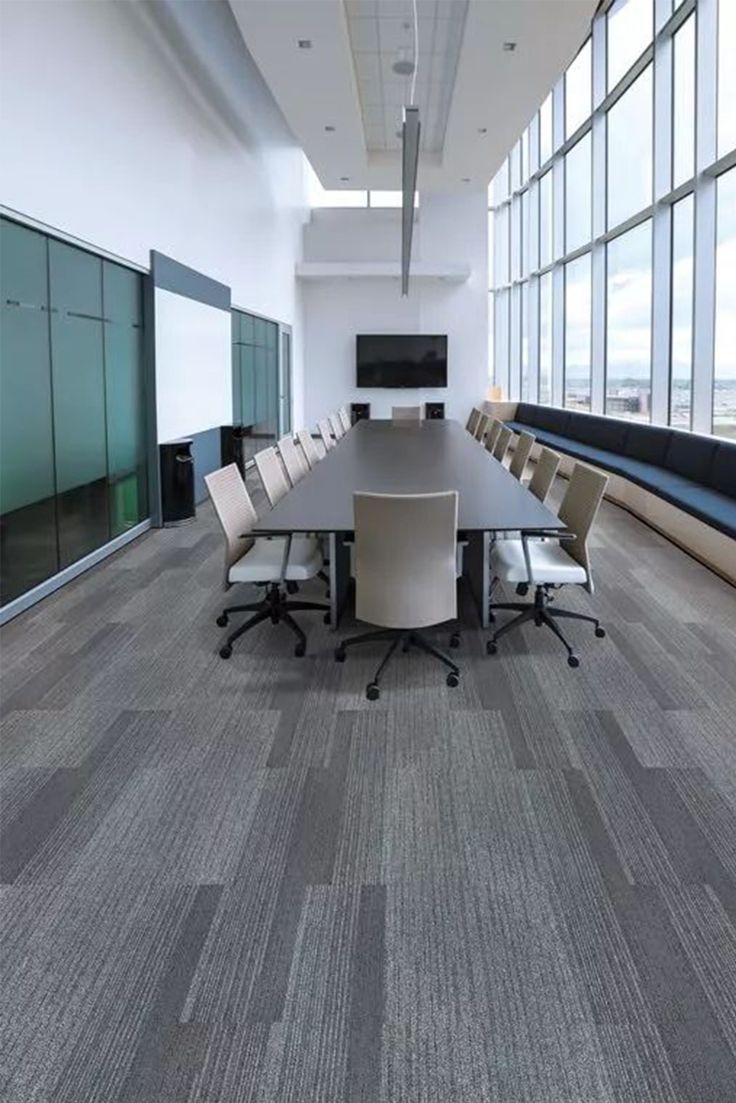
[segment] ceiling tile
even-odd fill
[[[378,23],[375,18],[365,19],[349,20],[349,27],[350,39],[353,52],[372,52],[377,53],[379,48],[378,39]]]

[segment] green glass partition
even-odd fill
[[[246,459],[275,440],[279,433],[279,393],[278,324],[240,311],[233,311],[233,383],[234,421],[246,430],[244,441]]]
[[[142,336],[141,278],[138,273],[3,218],[0,222],[0,268],[2,288],[2,327],[0,334],[0,573],[2,605],[7,603],[148,517]]]

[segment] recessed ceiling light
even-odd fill
[[[463,177],[462,179],[461,177],[461,182],[466,183],[470,183],[470,178],[468,177]]]
[[[482,135],[486,134],[487,132],[487,127],[479,127],[478,129],[478,133]]]
[[[298,48],[303,49],[312,49],[312,43],[310,39],[298,39]]]
[[[331,133],[335,131],[335,126],[333,125],[325,125],[325,128],[324,126],[325,131]]]
[[[507,41],[503,43],[503,52],[514,52],[516,48],[516,42],[511,41]]]
[[[341,176],[340,178],[341,182],[348,182],[350,178],[347,176]]]

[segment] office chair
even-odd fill
[[[345,434],[340,418],[337,412],[333,412],[328,415],[328,421],[336,442],[342,439]]]
[[[493,450],[493,455],[499,462],[503,462],[507,452],[512,436],[512,430],[503,425],[499,432],[497,440]]]
[[[350,417],[346,407],[344,405],[339,408],[337,412],[341,422],[344,432],[346,433],[352,428]]]
[[[493,454],[494,449],[498,439],[499,434],[502,428],[502,422],[494,417],[490,426],[486,432],[484,445],[487,451]]]
[[[280,460],[274,447],[267,447],[254,455],[253,459],[258,472],[262,487],[271,506],[274,507],[289,490],[289,485]]]
[[[391,419],[395,422],[420,422],[422,419],[422,411],[421,406],[392,406],[391,413]]]
[[[288,477],[293,488],[307,472],[309,468],[296,446],[291,435],[286,435],[278,441],[278,449]]]
[[[468,418],[466,425],[466,429],[470,434],[474,436],[478,421],[481,415],[479,410],[475,407],[473,407]]]
[[[520,481],[525,473],[527,463],[533,447],[535,443],[535,435],[522,431],[519,436],[509,467],[510,473]]]
[[[485,414],[481,414],[477,423],[475,433],[475,437],[479,442],[483,443],[487,431],[491,423],[492,419],[490,415]]]
[[[458,686],[460,670],[450,657],[431,643],[420,629],[456,618],[456,549],[458,494],[456,490],[437,493],[412,495],[354,494],[356,618],[381,627],[377,630],[342,640],[335,650],[335,661],[345,662],[347,648],[366,642],[386,640],[391,643],[366,691],[369,701],[380,697],[379,683],[383,673],[400,643],[404,652],[414,647],[436,658],[448,667],[447,685]]]
[[[273,624],[285,623],[297,637],[294,655],[301,657],[306,653],[306,635],[290,613],[302,610],[319,610],[325,612],[325,619],[329,621],[329,605],[314,602],[288,600],[283,587],[313,578],[320,572],[323,562],[318,543],[313,537],[292,535],[272,539],[256,538],[248,535],[257,521],[257,514],[236,465],[232,464],[205,476],[206,485],[225,538],[225,589],[236,583],[251,583],[266,587],[266,593],[260,602],[225,607],[215,621],[219,627],[227,626],[231,613],[250,612],[254,614],[227,638],[218,652],[223,659],[231,658],[233,641],[267,619]]]
[[[530,538],[522,533],[520,539],[503,540],[495,544],[492,553],[492,569],[497,580],[517,584],[517,592],[524,593],[530,584],[535,590],[533,603],[500,603],[491,605],[491,619],[495,620],[496,610],[515,610],[519,614],[493,634],[486,646],[488,654],[496,654],[498,642],[503,635],[530,621],[538,627],[547,625],[567,649],[569,666],[578,667],[580,661],[555,621],[563,618],[585,621],[594,625],[596,637],[603,638],[606,633],[597,618],[568,610],[553,607],[553,591],[566,584],[580,584],[590,593],[594,592],[587,543],[587,538],[594,521],[608,480],[607,476],[581,464],[576,464],[558,514],[567,527],[567,533],[542,540]]]
[[[329,422],[325,419],[320,419],[317,424],[319,433],[323,443],[326,452],[330,451],[334,446]]]
[[[320,458],[310,432],[305,429],[297,430],[296,436],[306,464],[309,469],[314,468],[319,461]]]
[[[544,503],[550,490],[561,461],[560,455],[548,448],[542,447],[534,471],[527,485],[528,489],[537,497],[540,502]]]

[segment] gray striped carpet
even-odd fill
[[[307,658],[294,659],[290,633],[267,625],[239,642],[229,663],[217,657],[222,545],[208,506],[192,527],[152,533],[3,629],[2,931],[3,1029],[0,1095],[7,1103],[482,1103],[728,1103],[736,1088],[736,592],[616,507],[605,505],[595,535],[596,596],[570,593],[568,606],[597,609],[610,633],[600,642],[584,626],[570,628],[583,662],[574,672],[550,632],[526,628],[489,659],[470,607],[461,650],[462,686],[448,690],[439,666],[414,652],[395,661],[377,704],[362,695],[380,650],[354,652],[343,666],[331,660],[334,638],[318,617],[300,614],[310,638]]]

